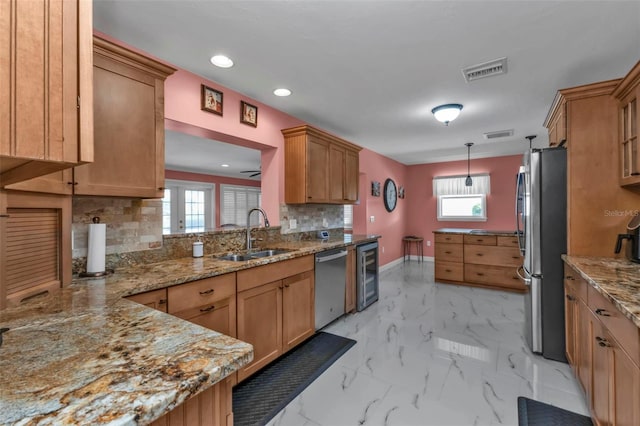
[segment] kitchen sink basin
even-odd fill
[[[266,249],[258,251],[247,254],[245,253],[233,253],[218,257],[218,259],[230,261],[247,261],[253,259],[268,257],[286,253],[290,252],[292,250],[282,249]]]

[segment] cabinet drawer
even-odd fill
[[[461,234],[444,234],[436,233],[435,236],[434,241],[437,243],[451,243],[462,244],[463,242],[463,235]]]
[[[129,296],[126,298],[135,302],[163,312],[167,312],[167,289],[161,289],[150,291]]]
[[[287,277],[307,271],[314,270],[315,266],[315,259],[313,255],[309,255],[303,257],[277,262],[240,271],[237,272],[238,292],[247,290],[271,282],[283,279]]]
[[[438,280],[438,279],[452,281],[463,281],[463,263],[457,263],[445,262],[435,261],[435,279]]]
[[[464,236],[464,244],[482,245],[495,246],[497,242],[497,237],[494,235],[474,235],[468,234]]]
[[[515,289],[525,290],[526,286],[524,284],[518,277],[516,271],[516,267],[508,266],[509,267],[482,265],[466,264],[464,267],[464,280],[467,282],[484,284]]]
[[[603,324],[637,365],[640,365],[640,329],[630,320],[621,313],[613,304],[597,291],[594,287],[589,285],[588,288],[588,305],[590,309]]]
[[[231,273],[215,277],[200,280],[171,287],[168,290],[168,312],[172,314],[178,312],[212,303],[227,298],[235,293],[236,289],[236,277],[235,273]]]
[[[572,268],[566,264],[564,266],[564,279],[565,283],[570,283],[576,294],[586,305],[587,302],[587,291],[588,287],[592,287]]]
[[[435,247],[435,258],[437,261],[456,262],[463,262],[463,245],[459,244],[438,243]]]
[[[501,266],[518,266],[522,264],[522,259],[518,249],[510,247],[471,245],[464,245],[464,262],[472,264],[492,265]]]
[[[518,239],[516,236],[498,236],[497,239],[497,246],[514,247],[519,248]]]

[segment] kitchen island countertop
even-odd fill
[[[252,360],[253,350],[251,345],[122,298],[130,295],[315,253],[323,250],[374,241],[380,236],[345,235],[344,238],[279,243],[277,248],[292,250],[282,255],[240,262],[224,261],[210,255],[200,258],[185,258],[119,269],[109,276],[98,279],[75,279],[71,285],[13,308],[0,310],[0,327],[9,329],[2,334],[3,343],[0,347],[0,424],[107,424],[130,425],[149,423],[201,391],[213,385]]]
[[[640,327],[640,264],[634,263],[624,259],[597,257],[586,257],[562,255],[563,260],[572,267],[592,286],[601,294],[610,301],[628,318],[637,326]]]

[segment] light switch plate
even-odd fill
[[[328,222],[326,218],[323,218],[322,221],[322,226],[326,228],[327,226],[328,228]]]
[[[371,223],[375,222],[375,216],[371,215],[373,216],[370,216],[370,221]]]
[[[297,227],[297,220],[295,219],[290,219],[289,222],[289,228],[292,229],[296,229]]]

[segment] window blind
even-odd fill
[[[221,196],[222,200],[221,205],[221,225],[236,224],[234,225],[246,226],[246,218],[247,214],[250,209],[260,207],[261,203],[261,189],[256,187],[251,187],[232,185],[221,185]],[[257,226],[261,219],[257,213],[250,218],[252,226]]]
[[[353,227],[353,205],[344,205],[344,228],[347,229],[352,229]]]
[[[471,176],[472,178],[472,186],[465,186],[466,175],[454,176],[438,176],[433,178],[433,196],[448,195],[453,195],[490,194],[490,174],[476,174]]]

